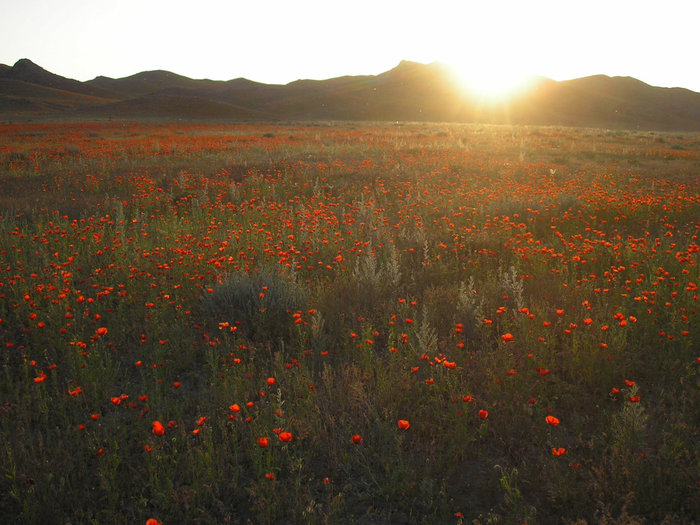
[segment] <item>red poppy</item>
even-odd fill
[[[353,435],[351,439],[352,443],[357,444],[362,443],[363,439],[364,438],[360,435],[356,434],[357,435]]]
[[[489,415],[488,411],[481,409],[483,410],[479,410],[478,414],[479,418],[483,420],[487,419]]]
[[[514,336],[510,333],[506,333],[501,336],[501,337],[504,343],[510,342],[514,340]]]
[[[286,432],[280,432],[278,436],[280,441],[285,442],[291,442],[293,438],[293,437],[292,433],[288,432],[284,431]]]
[[[165,432],[165,428],[164,427],[160,421],[157,420],[152,422],[152,433],[157,436],[163,436]]]
[[[561,448],[552,448],[552,454],[555,456],[561,456],[565,454],[566,450],[567,449],[563,448],[559,447]]]
[[[398,420],[397,424],[399,429],[401,430],[405,430],[409,429],[410,425],[410,424],[408,420]]]
[[[560,421],[555,417],[550,415],[546,417],[546,421],[549,425],[554,426],[555,426],[559,425]]]
[[[269,439],[266,437],[261,437],[257,439],[257,441],[258,445],[263,448],[267,447],[269,444]]]

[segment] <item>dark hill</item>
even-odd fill
[[[653,87],[630,77],[594,76],[561,82],[539,77],[526,92],[499,103],[486,104],[463,91],[448,68],[440,63],[425,64],[403,61],[394,68],[378,75],[345,76],[324,80],[300,80],[284,85],[262,84],[242,78],[227,81],[197,80],[166,71],[148,71],[117,79],[100,76],[87,82],[68,79],[47,71],[27,59],[22,59],[13,66],[0,65],[0,119],[78,117],[85,118],[169,118],[245,120],[360,120],[471,122],[577,126],[607,128],[676,131],[700,131],[700,94],[686,89]]]
[[[57,75],[46,70],[35,64],[31,60],[25,59],[20,59],[10,68],[0,70],[0,78],[11,80],[15,80],[56,89],[64,91],[103,98],[116,98],[116,94],[106,89],[90,86],[89,84]]]
[[[92,80],[86,82],[85,84],[120,94],[123,97],[129,98],[145,95],[169,88],[202,89],[209,89],[222,83],[220,82],[205,80],[194,80],[171,72],[160,70],[137,73],[137,74],[118,79],[114,79],[107,77],[99,76]]]

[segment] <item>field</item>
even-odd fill
[[[691,523],[700,516],[700,321],[697,314],[700,277],[700,135],[584,129],[432,124],[247,125],[106,122],[0,125],[0,433],[0,512],[11,523],[410,523]]]

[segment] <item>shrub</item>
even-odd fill
[[[285,340],[289,335],[292,326],[291,317],[292,313],[303,308],[307,300],[305,291],[293,280],[279,271],[267,268],[248,273],[239,272],[228,275],[203,296],[202,303],[204,312],[209,323],[217,325],[226,321],[232,326],[237,326],[241,333],[250,340],[259,342]]]

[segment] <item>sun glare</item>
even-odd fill
[[[471,96],[484,103],[494,103],[501,102],[525,90],[532,82],[532,77],[508,64],[498,63],[466,63],[450,62],[449,66],[456,80],[462,87],[467,95]]]

